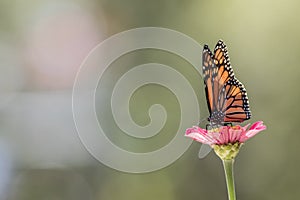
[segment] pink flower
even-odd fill
[[[186,130],[185,136],[189,137],[195,140],[204,144],[213,145],[222,145],[238,143],[243,143],[250,138],[254,136],[259,132],[266,129],[266,127],[261,120],[253,124],[247,131],[247,129],[250,124],[247,125],[243,127],[239,125],[233,126],[221,126],[221,127],[210,130],[203,129],[199,127],[195,126]]]

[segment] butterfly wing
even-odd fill
[[[241,82],[235,78],[233,78],[228,81],[225,86],[226,99],[226,103],[222,107],[225,114],[224,122],[242,122],[246,120],[250,119],[251,115],[248,98],[247,95],[245,88]]]
[[[205,91],[208,109],[211,116],[212,110],[214,110],[215,105],[214,100],[215,99],[213,87],[214,84],[212,80],[212,74],[214,70],[215,72],[215,67],[213,59],[213,55],[208,46],[209,45],[204,45],[203,51],[202,54],[202,69],[204,80],[205,87]]]
[[[215,91],[215,96],[216,106],[215,110],[218,112],[225,113],[224,106],[225,105],[227,100],[226,95],[224,92],[224,89],[226,84],[230,79],[234,77],[233,71],[231,67],[229,58],[226,45],[224,44],[222,40],[219,40],[216,46],[215,46],[213,58],[215,67],[215,77],[213,77],[213,82],[214,82],[213,86]]]

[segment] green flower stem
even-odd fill
[[[231,200],[236,200],[235,189],[234,180],[233,167],[234,159],[229,159],[231,160],[223,160],[223,164],[226,178],[227,189],[228,193],[228,199]]]

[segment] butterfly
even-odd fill
[[[234,75],[233,71],[228,54],[226,46],[222,40],[219,40],[214,49],[214,53],[211,52],[208,45],[204,45],[202,56],[202,69],[204,80],[206,97],[208,108],[210,115],[208,118],[208,120],[212,126],[217,126],[226,124],[230,124],[233,122],[242,122],[251,118],[251,112],[249,107],[249,103],[245,87],[243,85]]]

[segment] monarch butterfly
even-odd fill
[[[251,115],[247,94],[245,88],[241,82],[234,76],[233,70],[230,64],[230,60],[228,55],[227,48],[223,41],[219,40],[214,49],[214,53],[213,55],[208,46],[209,45],[204,45],[202,56],[202,62],[203,68],[202,68],[204,79],[206,98],[209,111],[210,115],[208,120],[212,126],[217,125],[230,124],[233,122],[242,122],[246,120],[250,119]]]

